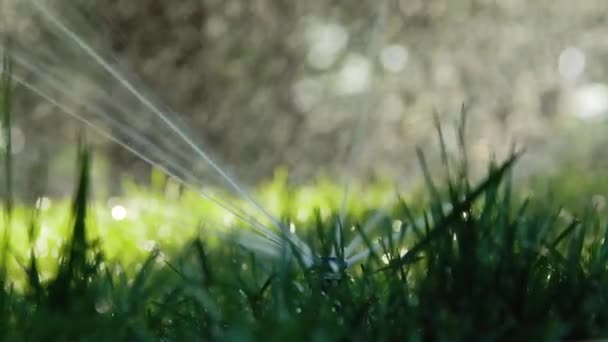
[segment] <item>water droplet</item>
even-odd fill
[[[225,225],[229,226],[233,224],[235,221],[235,217],[234,215],[230,213],[226,213],[224,216],[223,220]]]
[[[294,100],[299,109],[305,112],[311,111],[321,98],[323,94],[323,84],[319,81],[314,79],[308,78],[296,82],[293,89]],[[298,219],[303,220],[300,216],[302,210],[298,210]],[[304,212],[301,216],[307,216]]]
[[[336,89],[337,93],[343,95],[352,95],[363,92],[368,89],[371,83],[371,62],[363,56],[357,54],[353,54],[346,58],[342,68],[337,76]]]
[[[95,303],[95,309],[98,313],[103,314],[104,314],[110,311],[112,307],[112,302],[106,298],[101,298],[103,299],[98,299]]]
[[[558,71],[560,75],[564,78],[568,79],[572,79],[576,78],[581,75],[585,68],[586,60],[585,55],[582,50],[576,47],[569,46],[560,53],[558,61]]]
[[[140,248],[145,251],[150,252],[154,250],[157,246],[157,242],[153,240],[147,240],[140,244]]]
[[[126,218],[128,214],[127,210],[124,206],[120,205],[116,205],[112,207],[111,211],[111,215],[113,219],[117,221],[121,221],[125,219]]]
[[[590,84],[586,84],[579,87],[571,94],[570,105],[572,111],[579,119],[588,120],[595,119],[604,117],[608,112],[608,85],[601,83],[592,83]]]
[[[401,45],[395,44],[386,47],[381,51],[380,55],[380,59],[381,63],[385,70],[396,73],[402,71],[405,67],[408,61],[409,53],[407,49]]]
[[[51,206],[52,202],[50,198],[48,197],[39,197],[36,201],[36,208],[41,211],[45,211],[49,209]]]
[[[296,230],[296,227],[294,223],[292,222],[290,222],[289,227],[289,229],[290,233],[295,234]]]
[[[307,60],[312,67],[322,70],[329,68],[337,59],[346,46],[348,39],[348,33],[343,26],[336,23],[325,23],[314,20],[305,33],[309,46]]]

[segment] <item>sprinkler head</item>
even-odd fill
[[[346,260],[336,257],[319,257],[317,267],[320,273],[321,279],[322,277],[323,289],[333,285],[337,285],[342,279],[344,275],[344,271],[348,268],[349,264]]]
[[[329,271],[334,273],[338,273],[345,270],[349,265],[347,260],[336,257],[320,257],[319,260],[319,264],[322,268],[326,268],[328,272]]]

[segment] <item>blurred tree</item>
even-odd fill
[[[485,161],[492,149],[502,153],[513,139],[540,147],[560,134],[571,108],[566,105],[571,94],[584,84],[601,81],[607,70],[598,60],[607,50],[602,41],[608,7],[593,0],[579,1],[576,6],[566,0],[550,1],[425,0],[348,1],[230,0],[184,0],[180,1],[144,0],[75,1],[55,0],[58,5],[83,14],[91,27],[87,36],[108,49],[126,69],[139,76],[159,99],[180,114],[189,130],[240,177],[252,182],[271,175],[277,165],[287,165],[294,179],[305,179],[323,167],[338,173],[348,166],[349,150],[357,134],[356,122],[361,111],[368,116],[364,145],[359,154],[362,178],[382,174],[408,180],[414,145],[433,148],[431,113],[437,109],[448,123],[454,120],[463,101],[470,109],[470,141],[473,160]],[[24,95],[22,126],[29,132],[45,132],[56,119],[48,105],[37,105]],[[20,38],[51,49],[56,42],[24,14],[14,24]],[[115,145],[107,146],[117,171],[134,169],[135,159]],[[370,38],[379,26],[376,49],[370,52]],[[377,15],[383,3],[387,8],[385,16]],[[455,137],[448,136],[451,147]]]

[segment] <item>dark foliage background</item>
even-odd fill
[[[76,25],[88,40],[108,56],[114,56],[126,72],[154,98],[179,114],[194,135],[238,177],[252,183],[269,177],[278,165],[287,166],[293,179],[303,181],[323,170],[341,177],[350,171],[367,180],[382,174],[407,185],[416,179],[414,147],[434,148],[432,114],[435,110],[446,123],[453,122],[464,102],[469,109],[472,165],[484,165],[492,151],[502,155],[514,140],[528,147],[535,155],[522,165],[523,173],[549,169],[563,161],[569,150],[582,162],[602,160],[605,156],[592,146],[601,144],[601,131],[588,136],[589,128],[579,117],[601,119],[608,104],[604,42],[606,5],[596,1],[536,1],[532,3],[516,0],[498,2],[477,0],[381,1],[243,1],[185,0],[168,2],[159,0],[53,1],[67,19],[84,15],[83,25]],[[17,90],[17,139],[21,139],[21,163],[32,166],[41,161],[58,160],[55,173],[66,174],[64,157],[74,140],[74,121],[24,90]],[[20,1],[4,0],[4,35],[50,52],[61,42],[49,35]],[[142,162],[106,139],[97,139],[109,158],[106,174],[145,177],[147,169]],[[362,113],[367,118],[356,163],[350,162],[351,149],[358,136],[357,122]],[[455,148],[455,136],[446,136],[448,146]],[[156,125],[148,128],[149,136],[159,135]],[[66,61],[64,72],[68,73],[73,62]],[[111,90],[117,85],[109,83],[103,86]]]

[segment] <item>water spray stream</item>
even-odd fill
[[[140,113],[139,108],[127,107],[130,99],[125,99],[121,102],[109,95],[98,78],[100,74],[94,74],[95,70],[91,70],[91,64],[86,65],[84,70],[71,70],[76,66],[69,64],[65,65],[70,59],[64,61],[55,56],[56,51],[40,51],[32,47],[4,49],[0,46],[3,52],[9,54],[21,68],[36,76],[37,83],[28,81],[25,77],[13,76],[18,84],[38,95],[69,115],[90,126],[104,136],[117,143],[148,163],[162,170],[176,180],[190,187],[194,187],[201,195],[246,223],[276,246],[291,245],[309,258],[312,254],[309,247],[296,236],[287,232],[278,220],[261,206],[204,151],[174,122],[178,117],[170,118],[170,112],[164,112],[139,90],[106,59],[99,54],[80,36],[66,25],[43,4],[37,0],[31,0],[31,5],[51,24],[59,38],[67,40],[70,56],[76,60],[92,58],[96,64],[103,69],[103,75],[108,75],[139,102],[144,106],[143,110],[153,114],[174,134],[186,144],[186,149],[172,148],[168,144],[170,136],[160,133],[156,143],[138,132],[137,123],[129,119],[129,114]],[[202,179],[186,167],[189,156],[186,152],[189,148],[208,165],[248,203],[279,228],[279,234],[268,228],[254,217],[236,206],[204,190]],[[89,98],[80,95],[81,89],[70,88],[70,82],[74,76],[84,77],[85,85],[91,86],[94,94],[89,94]]]
[[[297,237],[286,234],[284,228],[281,223],[252,198],[250,194],[232,178],[180,128],[168,117],[168,113],[164,113],[145,96],[111,64],[93,49],[85,40],[63,23],[59,17],[53,14],[49,8],[37,0],[31,0],[32,7],[36,10],[63,36],[76,45],[77,49],[91,59],[141,103],[144,107],[158,118],[199,157],[204,161],[246,201],[273,223],[289,241],[297,247],[304,245]],[[93,108],[91,103],[78,104],[91,110],[109,126],[125,135],[122,139],[106,130],[104,135],[114,136],[112,140],[116,141],[146,161],[162,169],[175,178],[188,185],[199,184],[201,180],[186,171],[181,167],[179,162],[171,162],[169,157],[170,153],[161,151],[159,147],[153,154],[159,154],[162,162],[155,161],[150,158],[147,143],[145,152],[132,147],[133,140],[146,143],[140,136],[124,127],[125,123],[118,122],[101,110]],[[259,231],[266,237],[278,244],[282,243],[282,238],[258,222],[253,224],[251,215],[247,215],[233,206],[214,198],[208,194],[204,194],[206,198],[211,199],[215,203],[223,202],[220,206],[240,218],[245,220]],[[41,69],[36,67],[34,63],[27,63],[23,57],[17,56],[22,65],[39,76],[44,74]],[[65,89],[66,87],[56,80],[51,80],[51,88],[59,92],[64,96],[69,95]],[[28,84],[28,88],[41,95],[48,100],[55,98],[35,88],[34,84]],[[85,122],[99,130],[98,124],[87,118]],[[180,170],[181,176],[166,167],[168,163],[175,170]],[[106,103],[113,107],[117,105],[107,97]],[[72,109],[70,113],[77,116],[76,111]],[[184,151],[178,149],[178,154],[183,155]],[[19,83],[25,83],[22,78]],[[161,139],[168,138],[161,135]],[[62,106],[64,110],[66,106]]]
[[[129,150],[148,163],[162,170],[184,184],[191,186],[196,185],[198,191],[205,197],[246,222],[275,243],[280,244],[281,238],[263,225],[253,217],[236,207],[204,190],[200,177],[196,177],[192,172],[182,166],[183,163],[172,158],[173,153],[163,151],[152,141],[114,119],[104,111],[93,103],[84,101],[82,98],[67,90],[67,87],[48,73],[15,51],[11,50],[14,62],[20,66],[35,73],[40,81],[44,81],[47,91],[42,88],[14,75],[13,77],[17,83],[42,97],[59,108],[63,111],[88,125],[125,148]],[[104,125],[111,129],[105,129],[100,125],[96,124],[85,118],[82,114],[78,114],[71,108],[80,107],[91,112],[104,121]],[[51,90],[59,93],[62,99],[73,101],[71,106],[64,103],[60,103],[56,96],[52,96],[49,92]],[[146,146],[145,152],[136,146]],[[152,160],[155,155],[159,161]],[[188,158],[182,154],[177,155]]]
[[[43,98],[67,114],[88,125],[107,138],[113,141],[134,154],[151,165],[158,168],[179,182],[190,187],[197,182],[195,177],[177,165],[171,165],[178,170],[184,172],[185,178],[170,170],[162,164],[151,159],[149,153],[155,151],[152,144],[148,145],[152,150],[148,149],[146,155],[140,152],[115,135],[105,130],[100,126],[93,123],[75,112],[67,106],[59,102],[51,96],[36,86],[16,76],[12,76],[15,82]],[[247,214],[233,205],[220,199],[201,188],[197,188],[197,191],[204,197],[248,224],[266,237],[271,242],[277,245],[281,245],[281,241],[280,237],[271,231],[254,218]],[[136,140],[141,139],[146,142],[145,138],[137,136],[131,132],[128,137]],[[113,128],[119,129],[123,126],[117,125],[112,125]],[[164,160],[171,164],[170,160]]]
[[[99,65],[149,110],[159,118],[197,154],[201,158],[215,171],[240,195],[275,224],[279,229],[284,230],[280,222],[251,197],[249,193],[231,177],[204,151],[156,106],[140,92],[109,63],[103,58],[86,42],[81,37],[68,27],[56,16],[51,11],[48,7],[42,4],[40,0],[31,0],[31,2],[38,11],[51,23]]]
[[[382,219],[387,218],[391,218],[386,211],[378,211],[369,219],[367,221],[362,227],[362,231],[365,236],[369,236],[372,231],[377,228]],[[345,257],[350,256],[356,249],[360,247],[363,242],[363,238],[360,233],[353,238],[349,244],[345,247],[344,252]]]
[[[382,246],[374,244],[371,248],[353,255],[361,246],[362,238],[357,236],[344,248],[343,227],[347,209],[353,170],[357,167],[360,147],[364,139],[368,113],[373,105],[370,93],[361,97],[360,111],[355,114],[354,133],[347,162],[346,177],[340,210],[340,221],[335,229],[337,243],[330,255],[319,256],[305,243],[254,199],[249,192],[222,168],[208,152],[195,142],[177,122],[178,117],[172,112],[164,110],[131,81],[111,59],[103,56],[75,29],[66,14],[56,12],[45,0],[24,0],[39,17],[39,22],[48,27],[63,43],[61,52],[41,50],[37,47],[16,46],[7,51],[0,44],[0,52],[9,54],[18,66],[36,77],[35,81],[13,74],[14,81],[39,96],[69,115],[82,122],[186,186],[194,188],[204,197],[249,225],[254,230],[242,232],[241,244],[253,251],[261,252],[274,257],[282,255],[283,251],[292,247],[300,253],[308,267],[320,263],[338,264],[345,268],[363,259]],[[274,225],[272,229],[260,222],[257,218],[233,203],[205,190],[203,179],[195,169],[188,167],[192,161],[192,153],[243,199],[245,203]],[[366,51],[369,60],[374,58],[382,43],[383,29],[386,20],[387,4],[383,2],[375,19]],[[148,138],[143,130],[138,128],[143,121],[158,125],[158,136],[153,139]],[[384,215],[371,218],[364,227],[364,232],[370,232]],[[122,91],[117,95],[111,94],[103,82],[110,82],[110,89],[118,88]],[[81,86],[91,93],[83,97]],[[77,69],[82,62],[88,62],[83,69]],[[61,60],[65,57],[70,57],[77,63],[69,64],[71,59]],[[134,116],[140,113],[145,117]]]

